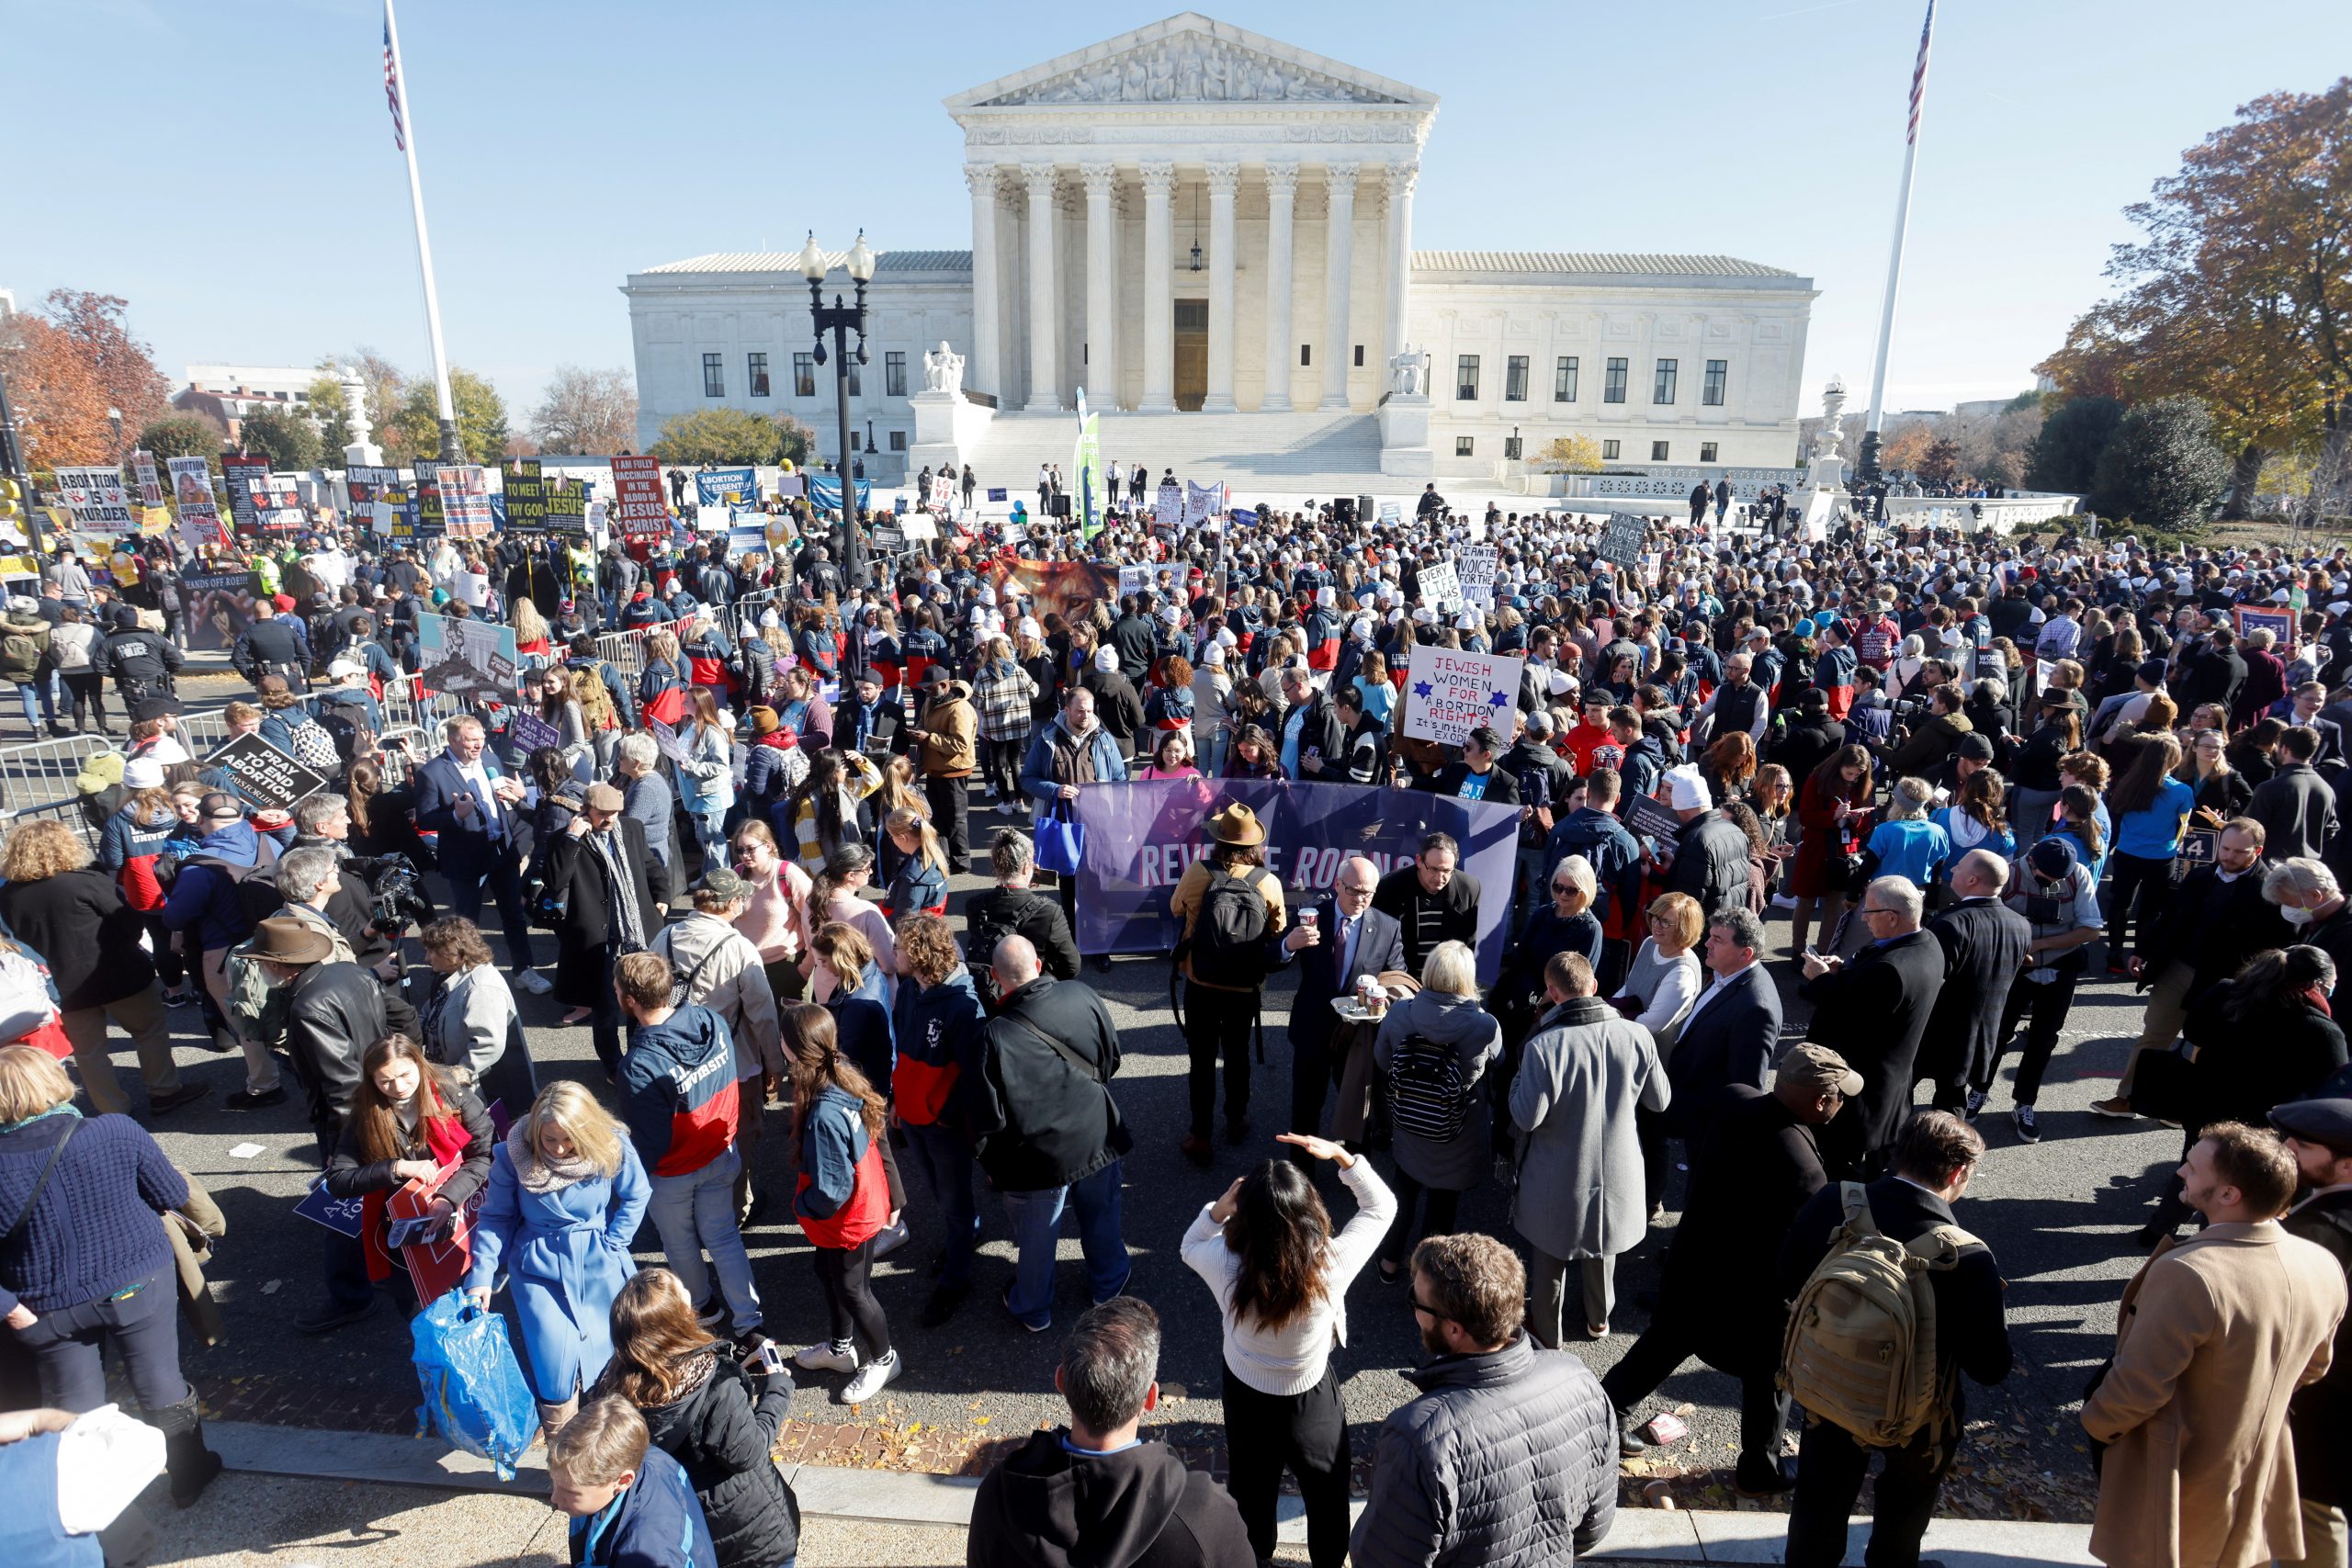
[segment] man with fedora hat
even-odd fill
[[[1186,983],[1182,1023],[1189,1052],[1190,1127],[1181,1147],[1188,1158],[1204,1167],[1210,1160],[1209,1129],[1215,1097],[1217,1056],[1225,1058],[1225,1111],[1227,1143],[1238,1144],[1248,1135],[1250,1077],[1250,1037],[1259,1017],[1263,978],[1284,960],[1280,945],[1285,923],[1283,884],[1265,865],[1263,826],[1248,807],[1235,801],[1210,816],[1204,825],[1216,843],[1208,857],[1189,865],[1170,898],[1170,913],[1184,923],[1176,958]]]
[[[616,967],[621,956],[647,949],[661,929],[663,905],[673,894],[673,881],[667,867],[650,852],[643,823],[625,813],[626,796],[613,784],[598,782],[585,790],[582,813],[548,842],[543,864],[543,898],[560,898],[563,911],[556,927],[561,959],[575,959],[594,966],[589,1004],[593,1043],[608,1077],[616,1072],[621,1055],[621,1009],[614,989]]]

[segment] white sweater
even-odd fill
[[[1346,1342],[1344,1296],[1352,1280],[1371,1260],[1396,1212],[1396,1200],[1367,1159],[1360,1156],[1340,1176],[1357,1200],[1358,1211],[1331,1240],[1323,1271],[1326,1293],[1283,1329],[1271,1332],[1255,1324],[1237,1324],[1231,1305],[1241,1260],[1226,1245],[1221,1226],[1209,1216],[1213,1205],[1204,1206],[1181,1244],[1182,1258],[1207,1281],[1220,1306],[1224,1363],[1246,1385],[1270,1395],[1294,1395],[1312,1390],[1323,1379],[1330,1349]]]

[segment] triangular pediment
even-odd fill
[[[1217,103],[1341,104],[1434,108],[1435,96],[1194,13],[1185,13],[971,89],[944,100],[950,113],[982,108]]]

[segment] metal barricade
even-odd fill
[[[29,807],[62,798],[69,800],[74,795],[74,782],[91,758],[124,748],[122,739],[95,732],[70,737],[35,741],[0,750],[0,808]]]
[[[614,665],[623,675],[634,680],[644,669],[643,644],[649,628],[636,628],[624,631],[609,631],[597,634],[595,640],[597,658]]]
[[[100,829],[92,824],[77,799],[70,797],[42,804],[0,809],[0,831],[11,833],[20,825],[36,820],[53,819],[64,822],[94,854],[100,848]]]

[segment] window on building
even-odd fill
[[[1469,435],[1456,436],[1455,454],[1458,457],[1468,457],[1474,455],[1475,439]]]
[[[1666,441],[1654,441],[1651,445],[1651,462],[1665,462],[1669,460],[1669,443]]]
[[[1657,405],[1672,405],[1676,402],[1679,361],[1672,359],[1659,359],[1655,364],[1653,402]]]
[[[885,355],[886,384],[885,394],[891,397],[903,397],[907,395],[906,354],[902,351],[888,351]]]
[[[1623,403],[1626,400],[1626,389],[1629,361],[1620,356],[1607,359],[1604,401],[1608,403]]]
[[[1475,355],[1463,355],[1458,356],[1457,374],[1457,400],[1475,401],[1478,399],[1479,356]]]
[[[1311,344],[1302,344],[1300,347],[1299,363],[1302,367],[1311,367]]]
[[[752,353],[748,355],[747,367],[750,397],[765,398],[770,395],[770,384],[768,366],[768,355],[764,353]]]
[[[849,356],[845,365],[847,395],[854,397],[862,396],[862,370],[854,355]]]
[[[1602,442],[1602,455],[1604,461],[1614,461],[1619,459],[1621,452],[1621,442],[1616,439],[1607,439]]]
[[[1700,461],[1704,464],[1712,464],[1718,461],[1718,444],[1713,442],[1702,442],[1700,456]]]
[[[1353,367],[1363,367],[1365,361],[1364,356],[1365,353],[1364,344],[1356,344],[1353,348]]]
[[[708,398],[724,398],[723,355],[714,352],[702,355],[703,367],[704,395]]]
[[[888,449],[895,453],[904,453],[908,448],[908,433],[903,430],[893,430],[888,434]]]
[[[1555,402],[1573,403],[1577,400],[1578,386],[1579,360],[1577,356],[1562,356],[1555,361]]]
[[[1527,401],[1529,360],[1526,355],[1511,355],[1507,358],[1506,401]]]
[[[1711,359],[1706,362],[1705,377],[1702,393],[1702,403],[1707,406],[1721,406],[1724,403],[1727,377],[1727,360]]]
[[[858,434],[854,430],[850,433],[849,443],[849,448],[852,453],[856,453],[862,450],[861,440]]]
[[[800,398],[811,398],[815,396],[815,368],[812,353],[801,352],[793,355],[794,396]]]
[[[1503,457],[1508,461],[1518,461],[1523,457],[1523,439],[1517,434],[1504,439],[1504,448]]]

